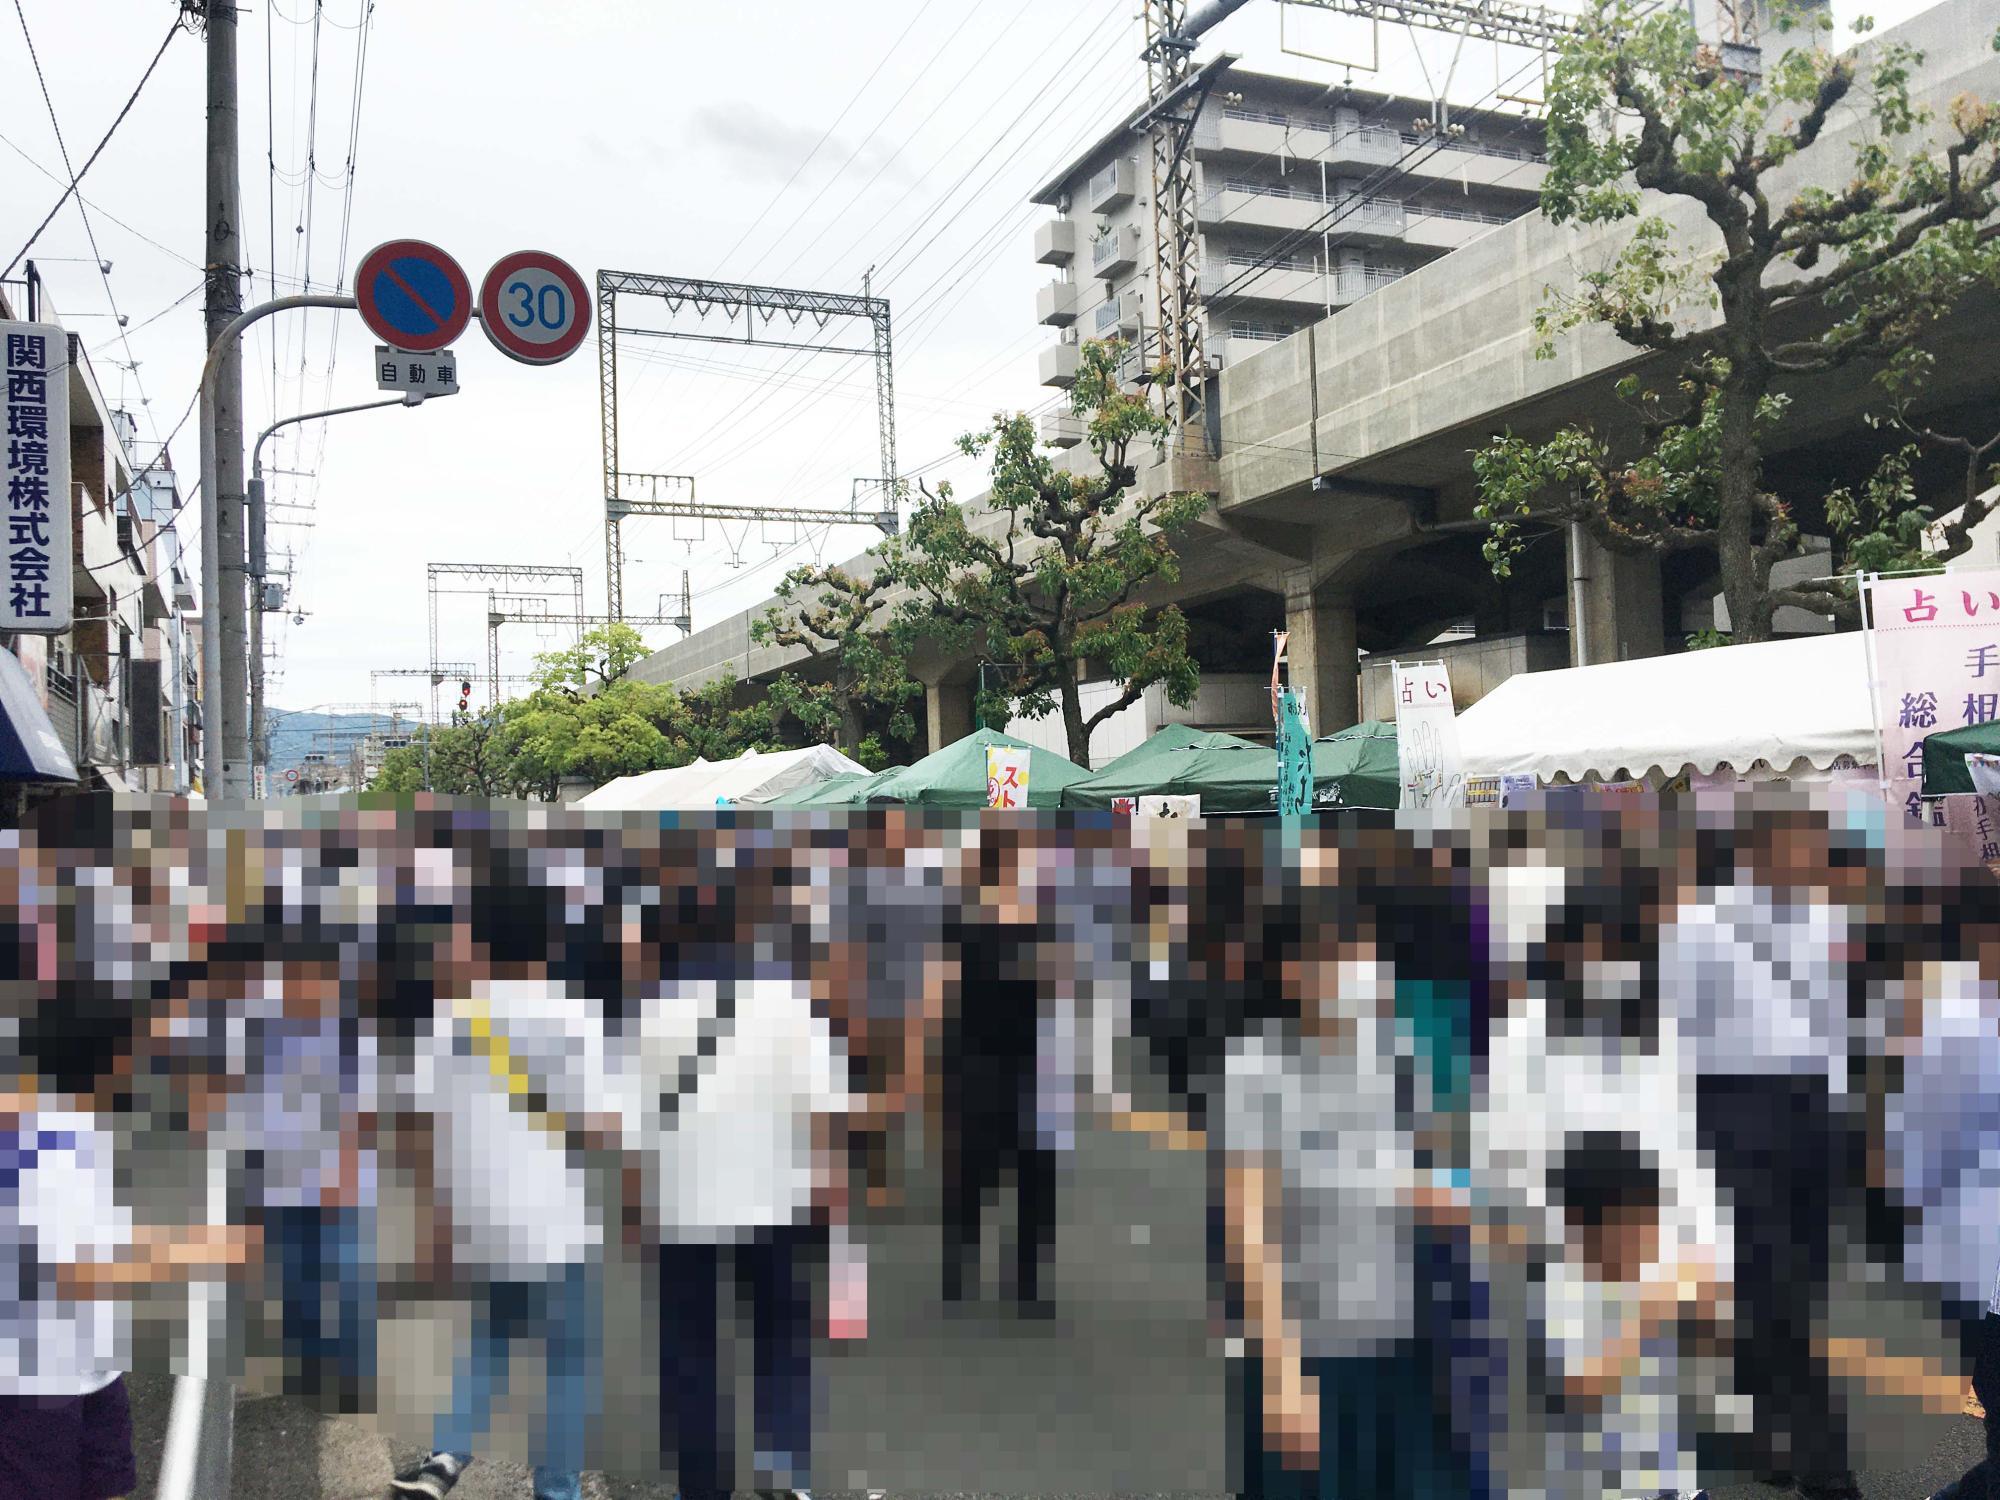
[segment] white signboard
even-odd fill
[[[254,800],[264,800],[267,795],[267,768],[261,765],[257,765],[252,767],[252,796]]]
[[[1923,742],[1929,734],[2000,719],[2000,570],[1968,570],[1915,578],[1880,578],[1867,580],[1875,709],[1882,750],[1881,768],[1892,800],[1912,823],[1941,824],[1942,810],[1922,808]]]
[[[1136,816],[1172,819],[1197,819],[1201,816],[1199,795],[1146,794],[1137,798]]]
[[[448,349],[430,353],[410,353],[378,344],[374,352],[379,389],[423,396],[457,394],[456,368],[457,356]]]
[[[1392,664],[1401,787],[1400,805],[1404,808],[1461,807],[1465,804],[1465,779],[1447,666],[1442,661],[1409,665]]]
[[[1971,859],[1989,865],[2000,864],[2000,798],[1976,794],[1951,794],[1938,800],[1944,808],[1947,836],[1960,842]]]
[[[0,375],[4,375],[4,416],[0,416],[0,484],[6,510],[4,593],[0,593],[0,631],[59,635],[71,628],[73,613],[73,493],[70,475],[68,392],[70,380],[67,333],[57,325],[0,322]]]
[[[987,750],[987,807],[993,809],[1026,809],[1030,776],[1031,754],[1029,748],[988,745]]]

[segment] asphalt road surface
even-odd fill
[[[1067,1176],[1053,1286],[1060,1317],[1052,1324],[1020,1324],[995,1306],[946,1319],[937,1300],[936,1207],[923,1196],[871,1229],[871,1339],[834,1348],[823,1359],[825,1402],[815,1457],[817,1493],[1209,1496],[1226,1493],[1226,1363],[1214,1357],[1207,1320],[1202,1159],[1193,1153],[1161,1151],[1133,1136],[1086,1132]],[[425,1451],[429,1413],[444,1399],[454,1325],[451,1309],[427,1306],[397,1311],[382,1328],[380,1405],[403,1419],[329,1419],[298,1401],[260,1394],[254,1377],[237,1399],[231,1500],[379,1500],[394,1469]],[[658,1470],[654,1328],[643,1316],[607,1331],[604,1418],[594,1449],[620,1478],[591,1474],[584,1491],[591,1500],[666,1500],[675,1492]],[[1867,1496],[1920,1500],[1978,1459],[1983,1439],[1976,1421],[1873,1403],[1876,1420],[1857,1436]],[[491,1447],[454,1492],[468,1500],[527,1500],[526,1437],[539,1392],[539,1346],[523,1345]],[[1844,1301],[1853,1328],[1906,1350],[1938,1350],[1936,1335],[1878,1279],[1861,1278]],[[163,1375],[134,1381],[143,1495],[152,1494],[172,1385]],[[610,1268],[606,1307],[643,1308],[643,1268],[619,1260]],[[1718,1499],[1773,1500],[1777,1492],[1753,1485],[1716,1491]],[[747,1430],[748,1386],[738,1396]],[[989,1250],[989,1286],[999,1273]]]

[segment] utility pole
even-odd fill
[[[210,403],[215,441],[212,466],[201,476],[207,492],[202,503],[216,515],[214,549],[204,548],[204,791],[209,798],[248,797],[249,785],[247,615],[245,593],[242,378],[240,352],[233,339],[222,353]],[[202,9],[206,26],[207,100],[205,354],[242,311],[238,140],[237,11],[231,0],[207,0]]]

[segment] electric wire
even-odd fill
[[[76,189],[79,177],[73,166],[21,1],[13,1],[40,90],[69,180],[69,184],[111,311],[120,331],[119,338],[142,406],[157,439],[158,430],[142,378],[138,374],[140,363],[134,357],[125,331],[126,319],[119,309],[109,276],[108,263],[101,254],[86,206]]]
[[[177,18],[170,26],[153,58],[107,130],[85,162],[81,171],[73,174],[63,193],[14,256],[0,272],[0,280],[11,274],[72,195],[77,196],[81,204],[80,183],[101,155],[135,104],[176,35],[183,29]],[[26,22],[23,14],[22,21],[25,36]]]

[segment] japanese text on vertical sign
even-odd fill
[[[1871,579],[1867,584],[1870,626],[1874,639],[1874,706],[1882,742],[1882,773],[1891,797],[1909,820],[1943,826],[1942,806],[1925,807],[1923,793],[1925,739],[1934,733],[2000,721],[2000,572],[1961,571],[1915,579]]]
[[[0,323],[0,367],[4,367],[4,475],[6,510],[5,594],[0,597],[0,630],[57,634],[70,628],[72,611],[67,335],[53,325]]]

